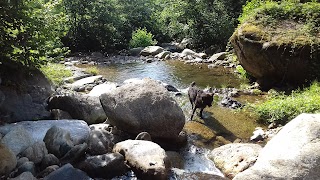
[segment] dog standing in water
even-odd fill
[[[211,107],[212,106],[213,96],[215,94],[204,92],[204,91],[199,89],[195,86],[195,82],[192,82],[189,87],[188,94],[190,102],[192,106],[192,114],[190,120],[192,120],[195,112],[197,108],[200,108],[200,113],[199,115],[201,119],[203,118],[202,115],[203,109],[207,106]]]

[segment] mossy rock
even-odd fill
[[[275,85],[288,84],[295,85],[299,85],[309,80],[312,80],[320,77],[320,61],[318,60],[320,56],[320,43],[312,41],[308,37],[301,35],[290,36],[282,35],[280,30],[273,31],[269,29],[271,27],[265,27],[257,25],[253,23],[248,22],[241,25],[235,32],[231,38],[231,43],[233,46],[238,57],[240,63],[247,72],[257,79],[257,80],[262,87],[267,89]]]

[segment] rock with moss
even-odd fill
[[[280,3],[274,2],[269,2],[268,6],[262,3],[259,7],[245,14],[241,20],[241,24],[234,33],[231,38],[231,43],[234,48],[240,63],[248,73],[255,77],[261,86],[267,89],[275,85],[287,84],[298,85],[302,84],[307,80],[312,80],[320,77],[320,73],[319,69],[320,65],[318,59],[320,56],[320,42],[319,23],[318,23],[320,7],[319,3],[292,3],[284,1]],[[287,10],[285,7],[291,7]]]

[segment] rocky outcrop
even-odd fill
[[[48,109],[59,109],[65,111],[69,113],[73,119],[80,119],[85,121],[89,124],[100,123],[105,121],[107,117],[102,107],[98,96],[88,96],[80,94],[80,93],[73,92],[71,93],[64,93],[60,95],[56,95],[52,96],[48,99]]]
[[[57,170],[51,173],[43,179],[46,180],[58,180],[56,179],[63,180],[89,180],[93,179],[91,178],[84,172],[80,170],[75,168],[70,164],[66,164]]]
[[[240,63],[247,72],[257,79],[260,85],[264,88],[270,88],[272,85],[289,83],[295,85],[304,83],[306,79],[311,79],[315,76],[319,77],[319,62],[317,65],[316,56],[320,57],[320,52],[315,52],[311,55],[312,50],[310,45],[298,46],[294,47],[294,42],[286,44],[278,44],[280,43],[267,37],[271,34],[262,28],[249,23],[243,23],[236,31],[231,38],[231,43],[234,48]]]
[[[138,140],[128,140],[118,143],[114,147],[113,152],[117,152],[123,155],[130,166],[136,174],[138,178],[143,179],[149,179],[164,180],[168,179],[169,163],[164,150],[158,145],[150,141]]]
[[[261,151],[255,164],[250,168],[235,176],[234,180],[239,180],[246,179],[250,180],[283,179],[303,179],[314,180],[319,179],[320,173],[320,114],[301,114],[284,126],[280,132],[271,139]]]
[[[124,131],[136,134],[143,132],[148,132],[151,136],[153,138],[176,139],[177,138],[185,123],[185,117],[182,110],[174,99],[169,94],[165,88],[161,86],[158,82],[150,79],[145,79],[140,83],[131,83],[121,86],[111,93],[104,94],[100,96],[101,103],[106,113],[111,124]]]
[[[144,56],[148,56],[150,55],[154,56],[162,52],[163,51],[165,50],[161,47],[159,46],[147,46],[149,47],[145,47],[140,53],[140,55]]]
[[[42,119],[50,117],[50,112],[45,109],[46,103],[45,103],[48,96],[53,93],[53,90],[50,83],[40,71],[36,69],[29,69],[21,64],[11,61],[6,61],[0,60],[0,77],[1,81],[0,86],[0,118],[2,122],[16,122],[21,121],[38,119]]]
[[[87,123],[81,120],[43,120],[41,121],[25,121],[12,124],[5,125],[0,127],[0,133],[2,134],[6,134],[8,133],[19,126],[23,127],[31,136],[33,142],[39,141],[43,140],[48,129],[50,129],[52,126],[56,126],[64,129],[70,132],[71,138],[73,143],[76,144],[80,144],[87,141],[89,137],[90,129],[87,124]],[[27,147],[32,144],[33,143],[29,143]],[[17,136],[13,136],[13,138],[17,138]]]
[[[218,169],[219,168],[227,177],[232,178],[237,174],[245,170],[254,164],[262,148],[260,145],[256,144],[248,144],[235,143],[231,144],[228,144],[215,149],[209,154],[209,158],[212,159]]]

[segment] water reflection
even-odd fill
[[[194,81],[196,82],[198,86],[203,88],[207,86],[217,87],[217,88],[229,86],[236,87],[240,87],[241,81],[230,70],[222,67],[211,69],[207,68],[207,64],[199,65],[187,65],[182,62],[178,61],[158,61],[151,63],[145,63],[139,62],[127,64],[113,64],[106,66],[100,65],[99,67],[98,65],[99,73],[104,76],[107,80],[120,83],[127,79],[134,78],[144,78],[148,77],[153,79],[162,81],[169,84],[182,89],[188,87],[191,82]]]

